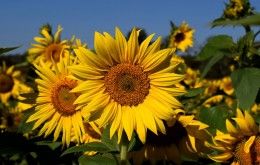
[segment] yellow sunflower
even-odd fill
[[[134,28],[131,33],[128,42],[120,30],[116,27],[115,32],[115,39],[110,34],[106,33],[101,34],[96,31],[94,40],[95,53],[85,48],[79,48],[74,50],[81,64],[70,67],[73,75],[79,79],[84,81],[71,91],[78,92],[82,94],[76,99],[75,103],[81,107],[84,114],[89,114],[89,121],[97,119],[97,123],[101,127],[111,124],[110,133],[111,138],[117,131],[119,142],[124,129],[129,140],[131,139],[134,129],[143,143],[145,143],[147,128],[156,134],[159,131],[165,133],[165,128],[162,120],[168,120],[174,113],[174,109],[179,108],[183,105],[174,97],[184,93],[186,91],[174,86],[183,79],[183,75],[173,73],[174,66],[169,66],[171,57],[174,49],[166,49],[160,50],[161,38],[159,38],[151,44],[150,43],[154,34],[150,35],[140,44],[138,42],[139,31]]]
[[[36,100],[35,113],[28,118],[27,122],[35,121],[33,129],[40,127],[39,135],[45,134],[47,136],[54,132],[54,141],[56,141],[62,131],[62,140],[63,144],[69,146],[71,139],[71,132],[73,131],[75,135],[77,142],[82,142],[82,138],[85,132],[82,117],[82,113],[80,109],[77,109],[77,106],[72,103],[78,98],[78,93],[70,93],[70,90],[77,86],[78,82],[68,77],[70,73],[67,68],[68,66],[72,65],[73,61],[67,56],[62,59],[60,63],[54,65],[55,70],[52,70],[46,66],[40,66],[34,65],[37,69],[36,72],[40,78],[36,79],[37,86],[39,94]]]
[[[51,33],[51,29],[47,28],[42,28],[40,33],[43,37],[36,37],[33,39],[37,42],[36,44],[32,44],[32,46],[28,51],[28,60],[32,63],[37,65],[42,64],[51,66],[52,64],[52,59],[55,63],[60,61],[60,57],[63,57],[69,53],[68,48],[69,50],[69,45],[67,40],[61,40],[61,36],[62,28],[61,26],[58,26],[57,31],[54,35],[54,37]]]
[[[186,71],[185,77],[183,81],[188,87],[189,85],[189,88],[198,88],[203,86],[203,84],[200,79],[200,74],[198,70],[195,70],[191,68],[187,68]]]
[[[21,73],[19,70],[15,70],[14,66],[7,67],[4,62],[1,68],[0,66],[0,101],[5,104],[7,105],[8,103],[9,98],[12,97],[16,99],[17,97],[18,99],[19,94],[23,92],[27,92],[31,90],[31,88],[24,84],[22,80]]]
[[[234,89],[232,83],[231,77],[224,77],[221,81],[220,85],[220,89],[221,89],[228,95],[232,95],[234,93]]]
[[[86,122],[88,123],[84,123],[85,130],[85,134],[83,136],[83,143],[97,142],[101,142],[101,139],[102,129],[98,128],[97,124],[94,122],[88,122],[90,123]],[[83,154],[90,156],[96,154],[96,152],[94,151],[88,151],[90,152],[86,152]]]
[[[215,95],[209,98],[203,102],[203,106],[208,107],[208,108],[213,106],[214,105],[218,104],[219,103],[224,99],[224,95],[222,95],[218,94],[220,95]]]
[[[213,143],[208,146],[220,152],[218,154],[208,156],[213,160],[219,162],[227,162],[240,165],[249,164],[251,165],[260,163],[260,145],[259,126],[255,122],[252,116],[246,110],[243,115],[241,110],[237,109],[237,113],[235,117],[232,122],[230,120],[226,120],[226,124],[227,134],[220,131],[216,131],[216,135],[213,139]],[[236,125],[235,127],[234,122]]]
[[[79,39],[74,36],[73,35],[70,41],[70,44],[72,49],[75,49],[79,47],[83,47],[87,48],[87,44],[83,42]]]
[[[31,106],[30,105],[19,102],[17,102],[15,106],[9,104],[4,107],[4,109],[0,109],[0,129],[4,129],[10,132],[10,131],[14,132],[17,131],[19,125],[22,120],[23,114],[21,112],[27,109],[31,108]]]
[[[227,5],[225,11],[224,9],[224,13],[225,17],[230,18],[235,18],[239,17],[239,16],[242,12],[244,8],[244,0],[230,0],[230,4]]]
[[[83,123],[85,131],[85,132],[82,137],[82,143],[83,143],[87,144],[85,143],[96,142],[101,142],[101,138],[102,132],[103,130],[99,128],[97,124],[94,122],[85,122]],[[83,154],[85,155],[91,156],[93,155],[97,153],[98,152],[92,151],[88,151]],[[71,137],[72,135],[71,141],[76,142],[76,137],[74,132],[72,129]]]
[[[193,45],[193,34],[195,30],[190,27],[189,26],[187,23],[183,22],[178,28],[174,30],[170,36],[169,43],[169,47],[171,47],[179,49],[183,52],[185,52],[188,47],[192,47]]]
[[[161,134],[161,133],[157,135],[149,131],[148,131],[146,143],[144,145],[139,151],[134,151],[129,154],[130,159],[133,159],[133,163],[138,165],[143,163],[143,162],[148,160],[155,163],[156,161],[163,160],[174,162],[176,164],[181,164],[181,157],[184,156],[191,158],[196,158],[208,149],[204,146],[204,142],[208,140],[210,136],[206,130],[207,125],[199,121],[195,120],[193,115],[185,115],[181,114],[174,118],[170,121],[168,121],[166,128],[166,134]]]

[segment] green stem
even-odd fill
[[[120,160],[121,160],[120,164],[122,165],[126,165],[127,161],[128,148],[128,144],[129,142],[125,133],[123,131],[121,142],[120,156]]]
[[[246,33],[250,32],[251,30],[250,26],[246,25],[244,27]]]

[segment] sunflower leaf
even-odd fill
[[[17,132],[20,133],[27,133],[31,131],[33,127],[34,123],[35,122],[30,122],[28,123],[26,122],[29,117],[34,113],[34,107],[27,109],[23,114],[23,116],[22,120],[19,125],[18,128]]]
[[[60,146],[61,146],[61,142],[46,141],[39,141],[35,143],[37,144],[35,145],[42,146],[47,146],[53,150],[54,150]]]
[[[102,153],[111,151],[110,148],[108,148],[105,144],[98,142],[89,142],[91,143],[87,143],[82,145],[76,146],[69,148],[63,152],[61,156],[72,153],[78,152],[82,152],[93,151],[100,152]]]
[[[208,73],[212,66],[222,59],[224,57],[224,53],[220,51],[216,52],[216,53],[208,62],[204,68],[202,73],[201,76],[201,77],[205,77],[207,73]]]
[[[84,165],[101,165],[99,164],[113,165],[118,164],[118,159],[117,161],[116,157],[111,154],[104,154],[102,155],[88,156],[84,155],[80,156],[78,160],[79,164]]]
[[[189,89],[186,94],[182,95],[185,97],[189,97],[188,98],[197,96],[197,95],[201,94],[204,90],[204,88],[191,88],[193,89]]]
[[[0,55],[4,55],[2,54],[9,52],[18,48],[20,47],[18,46],[16,47],[12,47],[4,48],[0,48]]]
[[[243,18],[236,20],[230,20],[226,19],[218,20],[213,21],[211,24],[212,27],[221,26],[233,26],[250,25],[260,25],[260,13],[257,14]]]
[[[215,56],[215,55],[220,53],[221,52],[223,54],[228,54],[232,49],[235,44],[233,41],[232,37],[231,37],[227,35],[216,35],[218,36],[210,37],[208,40],[205,46],[202,48],[200,52],[197,56],[197,60],[201,60],[201,61],[210,59],[210,58]]]
[[[209,130],[211,133],[215,133],[216,129],[223,131],[227,130],[226,129],[225,124],[225,120],[229,117],[228,108],[229,107],[221,105],[223,106],[217,106],[209,108],[202,108],[199,112],[199,116],[198,116],[200,121],[204,123],[209,125]]]
[[[235,91],[235,93],[238,99],[238,106],[243,109],[248,109],[252,106],[255,101],[258,91],[260,87],[260,69],[256,68],[242,68],[244,69],[239,69],[235,71],[231,74],[232,81]]]
[[[110,128],[108,125],[103,131],[101,138],[102,143],[106,145],[106,146],[112,150],[119,151],[119,147],[117,141],[118,141],[116,135],[113,136],[111,140],[110,137]]]

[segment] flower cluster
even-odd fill
[[[17,164],[30,163],[38,164],[50,160],[50,164],[75,164],[77,160],[81,164],[91,163],[96,164],[163,164],[211,164],[216,163],[239,165],[260,163],[260,138],[259,134],[260,100],[260,76],[259,55],[260,49],[257,37],[260,32],[254,30],[251,26],[260,24],[248,0],[230,0],[223,12],[221,17],[213,21],[212,26],[227,25],[240,25],[245,28],[245,34],[235,42],[229,35],[218,35],[208,38],[206,43],[200,47],[198,52],[193,50],[195,29],[185,22],[177,25],[172,22],[168,36],[155,38],[155,34],[147,35],[144,29],[133,27],[126,36],[117,26],[113,35],[107,32],[94,32],[94,48],[89,48],[86,44],[74,36],[69,39],[62,39],[62,26],[58,26],[55,33],[49,24],[41,26],[38,37],[34,37],[34,42],[19,62],[14,62],[10,60],[13,56],[0,56],[6,58],[0,67],[0,161]],[[15,48],[1,48],[1,52],[7,52]]]

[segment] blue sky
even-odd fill
[[[42,1],[36,0],[2,0],[0,7],[0,18],[1,22],[0,31],[0,47],[8,47],[22,45],[16,52],[23,52],[28,48],[33,41],[33,37],[37,35],[40,26],[46,23],[50,23],[55,30],[59,23],[63,28],[62,39],[70,38],[74,35],[87,43],[91,48],[93,45],[93,36],[95,31],[106,31],[113,34],[116,25],[125,33],[134,26],[141,27],[145,29],[148,33],[156,33],[157,35],[166,36],[170,29],[169,22],[174,21],[177,25],[185,21],[196,30],[195,35],[195,41],[197,45],[201,44],[210,36],[216,34],[227,34],[232,35],[235,39],[243,34],[243,30],[238,27],[234,28],[230,27],[218,28],[211,29],[208,24],[214,19],[220,16],[224,7],[224,3],[228,0],[149,0],[94,0],[90,1],[84,0],[63,1],[47,0]],[[260,7],[259,0],[251,0],[252,5],[259,11]]]

